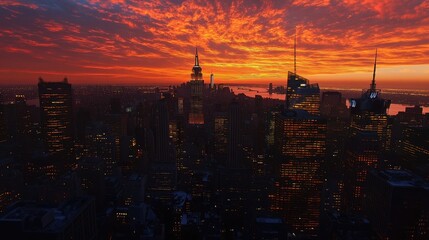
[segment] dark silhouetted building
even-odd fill
[[[61,82],[46,82],[40,78],[38,86],[41,115],[41,124],[43,136],[47,152],[53,154],[59,154],[70,157],[73,145],[73,127],[72,122],[73,118],[72,107],[72,89],[71,84],[68,83],[67,79]]]
[[[241,121],[240,107],[239,102],[234,101],[229,105],[228,116],[228,159],[226,165],[229,168],[238,168],[241,163],[240,159],[241,147],[241,124],[240,119]]]
[[[403,138],[399,145],[399,151],[398,151],[401,156],[401,165],[404,167],[412,170],[416,173],[423,177],[427,180],[429,180],[429,127],[417,126],[408,126],[403,131]]]
[[[402,170],[386,170],[380,171],[376,170],[372,170],[368,177],[368,191],[364,209],[375,231],[380,239],[387,240],[420,239],[418,240],[429,239],[429,183],[411,172]]]
[[[171,162],[170,152],[169,137],[169,124],[168,111],[166,103],[164,99],[157,102],[154,107],[152,117],[153,117],[152,126],[152,130],[154,134],[155,144],[155,162]]]
[[[44,240],[78,239],[85,240],[91,240],[96,239],[97,233],[95,206],[93,198],[82,197],[69,200],[57,207],[47,206],[31,202],[18,202],[10,207],[10,208],[0,219],[0,228],[2,236],[1,238],[6,240],[13,239]]]
[[[321,239],[349,240],[374,240],[378,239],[373,231],[369,220],[361,216],[355,215],[350,215],[342,214],[335,212],[328,212],[324,213],[321,219]]]
[[[227,114],[223,112],[216,112],[214,118],[214,152],[216,156],[222,156],[222,154],[225,158],[227,152],[228,146],[228,125],[229,127]]]

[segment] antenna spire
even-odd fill
[[[296,69],[296,59],[297,55],[296,52],[297,38],[297,34],[296,27],[295,25],[295,29],[294,44],[294,74],[296,75],[297,70]]]
[[[374,91],[376,90],[376,84],[375,80],[376,74],[377,56],[377,53],[378,49],[376,48],[375,58],[374,67],[373,73],[373,77],[371,85],[371,90]]]
[[[198,51],[197,47],[196,46],[195,59],[195,66],[199,66]]]

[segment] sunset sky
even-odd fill
[[[295,27],[297,32],[298,52],[298,74],[321,84],[344,86],[367,86],[371,80],[374,54],[377,47],[379,54],[379,66],[377,77],[380,86],[388,87],[403,86],[412,82],[416,88],[429,88],[429,0],[314,0],[183,0],[46,0],[22,1],[0,0],[0,84],[35,84],[39,75],[49,81],[60,80],[66,75],[73,84],[132,84],[179,83],[187,81],[193,65],[193,56],[197,45],[204,76],[207,82],[212,71],[217,82],[230,83],[284,83],[288,71],[293,71],[293,47]]]

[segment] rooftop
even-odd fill
[[[383,170],[378,173],[378,175],[384,179],[391,185],[395,187],[421,187],[426,189],[429,190],[429,183],[418,176],[408,171],[402,170]]]

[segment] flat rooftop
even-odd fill
[[[385,170],[378,172],[378,175],[384,179],[391,185],[397,187],[412,187],[423,188],[429,190],[429,182],[428,182],[416,175],[408,171],[402,170]]]

